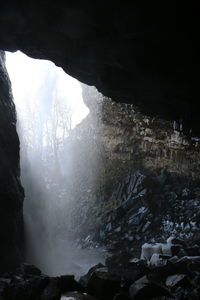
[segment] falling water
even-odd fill
[[[81,120],[87,116],[88,110],[83,102],[81,92],[81,87],[78,81],[65,74],[61,68],[56,67],[52,62],[32,59],[19,52],[12,54],[7,52],[7,66],[11,81],[17,113],[18,122],[17,126],[20,139],[21,149],[21,177],[22,183],[25,189],[24,216],[26,236],[26,249],[27,261],[35,264],[41,268],[43,272],[52,275],[72,273],[78,276],[86,272],[89,267],[98,262],[103,260],[103,254],[95,250],[85,250],[78,248],[69,232],[70,212],[71,199],[67,190],[67,183],[70,178],[70,171],[73,167],[71,158],[65,150],[65,144],[68,137],[73,129]]]

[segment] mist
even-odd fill
[[[89,110],[83,102],[81,85],[78,81],[65,74],[62,69],[55,66],[52,62],[32,59],[19,52],[6,54],[7,67],[12,84],[12,88],[17,112],[17,128],[20,140],[21,181],[25,190],[24,213],[26,244],[26,262],[37,265],[43,272],[49,275],[68,274],[74,273],[77,277],[83,274],[93,265],[104,260],[104,254],[96,249],[83,249],[75,242],[71,228],[71,212],[76,191],[72,177],[76,158],[75,153],[68,152],[70,136],[75,127],[89,114]],[[80,175],[85,173],[83,163]],[[95,175],[93,171],[92,177],[95,183]],[[87,173],[89,167],[87,164]]]

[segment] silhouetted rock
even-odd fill
[[[5,299],[18,300],[33,300],[38,298],[39,300],[39,297],[44,288],[46,288],[46,284],[47,286],[49,281],[47,277],[41,277],[35,276],[33,277],[28,279],[18,278],[13,279],[11,284],[7,287],[3,295]]]
[[[113,299],[115,295],[119,292],[121,283],[121,279],[120,274],[118,276],[108,272],[109,271],[105,268],[99,268],[101,269],[96,269],[92,274],[90,278],[88,283],[87,288],[88,293],[96,297],[101,300],[108,300]]]
[[[50,278],[48,283],[42,292],[39,299],[42,300],[60,300],[61,294],[61,290],[59,288],[59,280],[56,278]]]
[[[17,268],[16,273],[25,277],[29,276],[30,275],[37,275],[37,276],[41,275],[41,270],[38,268],[36,266],[25,263],[21,264],[20,264],[19,268]]]
[[[62,295],[60,300],[65,300],[69,299],[78,300],[98,300],[90,295],[83,293],[85,294],[82,294],[78,292],[68,292],[70,293],[66,293]]]
[[[99,269],[104,267],[104,265],[100,263],[94,266],[88,270],[87,274],[86,274],[80,278],[80,281],[79,281],[81,285],[85,287],[87,286],[92,274],[94,274],[92,273],[96,271],[95,270]]]
[[[74,1],[72,6],[70,1],[61,1],[49,3],[30,0],[28,4],[24,2],[3,2],[1,6],[0,23],[1,30],[0,39],[0,48],[12,51],[21,50],[32,57],[52,60],[55,64],[60,66],[72,76],[87,84],[96,86],[100,91],[118,101],[132,103],[145,113],[177,121],[179,130],[189,131],[192,127],[199,133],[199,94],[198,83],[199,79],[198,44],[198,35],[199,21],[196,13],[198,6],[194,3],[176,3],[177,9],[168,4],[153,2],[133,2],[123,3],[119,1],[112,2],[104,1]]]
[[[73,275],[62,275],[64,276],[57,277],[58,283],[59,288],[62,293],[68,292],[71,291],[77,291],[81,292],[85,290],[84,289],[83,286],[76,281],[75,280]]]
[[[186,275],[184,274],[175,274],[177,275],[172,275],[167,277],[166,280],[166,286],[170,288],[173,288],[177,286],[178,285],[183,285],[185,283],[186,279]]]
[[[160,296],[164,296],[171,297],[170,291],[163,285],[160,284],[152,281],[150,280],[145,276],[136,281],[131,285],[129,290],[131,299],[139,299],[143,300],[152,299]]]
[[[180,257],[174,256],[171,257],[158,254],[164,260],[165,264],[152,264],[138,258],[133,258],[132,254],[125,252],[113,255],[107,258],[105,268],[101,263],[90,269],[87,274],[79,280],[84,286],[76,282],[73,275],[66,275],[58,277],[48,277],[44,275],[35,275],[39,270],[33,266],[22,265],[14,272],[5,273],[0,279],[0,295],[7,300],[60,300],[61,295],[63,300],[68,297],[73,297],[78,300],[124,300],[139,299],[143,300],[154,299],[158,300],[169,299],[175,299],[179,300],[186,299],[199,299],[200,293],[199,284],[200,286],[200,256],[184,256]],[[184,241],[182,241],[182,247],[187,247]],[[27,272],[19,272],[19,270],[27,270]],[[171,237],[168,241],[172,241]],[[179,242],[175,239],[174,242]]]
[[[3,278],[3,281],[1,277],[0,279],[0,295],[1,297],[4,293],[7,286],[7,284],[4,280]]]
[[[23,221],[22,210],[24,194],[23,189],[20,183],[19,174],[20,176],[19,163],[19,141],[16,129],[16,114],[11,91],[11,85],[5,65],[5,55],[3,51],[0,51],[0,199],[1,197],[0,206],[0,239],[1,243],[0,252],[0,273],[5,270],[14,269],[18,263],[22,261],[23,228]]]
[[[113,256],[107,258],[106,261],[106,266],[108,267],[108,271],[113,274],[117,275],[121,274],[119,275],[125,280],[129,282],[134,281],[143,276],[147,271],[147,266],[146,262],[143,261],[138,259],[133,259],[133,255],[129,254],[131,253],[121,252],[123,253],[113,255]]]

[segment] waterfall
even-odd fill
[[[27,262],[35,264],[44,272],[50,275],[72,273],[78,276],[86,272],[89,267],[103,259],[101,254],[93,250],[84,250],[77,247],[70,232],[70,216],[73,190],[69,191],[69,184],[72,180],[70,171],[73,170],[73,163],[77,159],[71,157],[67,150],[68,137],[72,131],[87,115],[89,111],[83,102],[81,85],[78,81],[65,74],[63,70],[55,66],[52,62],[32,59],[19,52],[12,54],[7,52],[7,67],[11,80],[18,121],[17,126],[21,149],[20,153],[21,159],[21,180],[25,189],[24,218],[26,238],[26,258]]]

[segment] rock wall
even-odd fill
[[[0,49],[11,51],[20,50],[32,57],[52,60],[69,74],[90,85],[94,85],[104,94],[119,102],[126,102],[138,105],[143,113],[157,115],[173,120],[182,118],[199,133],[199,45],[197,36],[199,32],[198,4],[193,1],[185,4],[178,1],[173,1],[173,5],[155,1],[151,2],[137,1],[131,1],[123,3],[119,0],[109,2],[104,0],[98,1],[63,1],[59,0],[55,2],[34,0],[26,1],[16,1],[10,0],[1,2],[0,21]]]
[[[200,174],[199,172],[200,156],[200,148],[198,144],[192,143],[191,135],[187,135],[180,131],[173,129],[173,122],[168,122],[158,118],[152,118],[141,114],[133,105],[123,104],[117,104],[107,99],[103,104],[101,123],[102,121],[102,139],[107,159],[113,162],[131,163],[135,169],[139,168],[154,169],[164,169],[170,172],[175,172],[180,175],[189,177],[198,178]],[[187,132],[188,128],[182,128]]]
[[[94,92],[89,94],[85,90],[83,94],[87,98],[86,103],[90,109],[90,113],[84,121],[74,129],[69,138],[73,146],[73,152],[76,158],[72,177],[76,183],[76,196],[74,200],[76,204],[72,213],[72,222],[77,235],[82,238],[82,243],[88,246],[93,241],[99,242],[112,250],[121,249],[125,247],[139,249],[143,242],[157,240],[162,241],[172,234],[187,238],[198,239],[199,225],[197,207],[200,207],[199,190],[199,176],[200,148],[198,142],[194,142],[188,129],[184,127],[178,130],[173,123],[156,118],[152,118],[141,114],[134,106],[126,104],[118,104]],[[83,164],[88,166],[82,169]],[[97,97],[96,105],[94,104]]]
[[[0,51],[0,224],[0,244],[1,242],[0,251],[0,271],[14,267],[22,258],[22,241],[23,223],[22,216],[23,194],[23,190],[20,183],[19,176],[20,171],[19,168],[19,141],[16,129],[16,114],[11,91],[11,85],[5,65],[5,55],[3,51]]]

